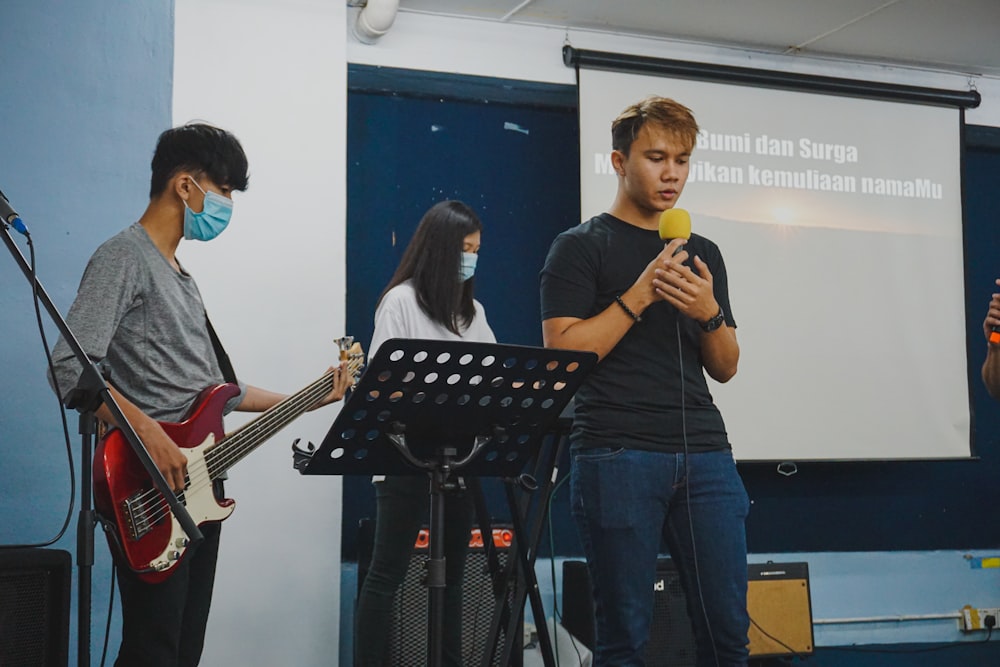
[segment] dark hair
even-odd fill
[[[483,229],[480,220],[470,207],[459,201],[443,201],[432,206],[423,216],[392,278],[380,296],[379,301],[394,287],[408,280],[412,280],[419,306],[434,321],[444,326],[457,335],[471,323],[475,316],[473,300],[475,277],[463,282],[459,280],[464,237]]]
[[[150,188],[150,199],[155,198],[165,190],[170,179],[180,171],[191,171],[198,175],[204,174],[214,183],[220,186],[228,186],[237,191],[245,191],[248,184],[248,161],[239,141],[230,132],[202,123],[191,123],[164,131],[159,137],[151,164],[152,172]]]
[[[674,100],[662,97],[652,96],[631,105],[621,112],[612,124],[612,148],[623,153],[627,156],[641,128],[648,123],[657,125],[671,134],[690,149],[694,148],[699,128],[691,110]]]

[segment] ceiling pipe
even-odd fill
[[[500,19],[501,22],[506,22],[513,16],[519,12],[525,7],[533,2],[533,0],[525,0],[511,10]]]
[[[354,24],[354,34],[362,43],[373,44],[391,28],[397,13],[399,5],[399,0],[368,0],[359,13]]]

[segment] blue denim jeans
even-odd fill
[[[666,544],[679,572],[693,626],[699,667],[745,667],[748,659],[747,569],[745,522],[749,507],[748,497],[729,450],[684,455],[629,449],[574,449],[570,484],[572,511],[588,561],[596,613],[595,667],[642,667],[652,617],[656,563],[662,541]]]

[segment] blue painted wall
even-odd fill
[[[38,278],[63,313],[68,309],[87,258],[102,240],[136,220],[148,201],[149,163],[158,133],[171,124],[174,0],[67,2],[56,0],[4,0],[0,5],[0,73],[0,187],[33,233]],[[29,284],[6,249],[0,251],[0,366],[5,400],[0,411],[0,544],[45,542],[57,536],[71,502],[69,462],[56,399],[44,379],[45,361],[35,322]],[[94,574],[95,662],[98,658],[108,593],[110,566],[102,535],[98,534]],[[67,414],[73,463],[79,472],[80,440],[75,412]],[[75,553],[76,504],[68,533],[53,546]],[[50,344],[54,344],[57,332],[43,313]],[[72,619],[71,662],[76,663],[75,623]],[[19,247],[27,254],[24,237],[17,236]]]

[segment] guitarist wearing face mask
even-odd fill
[[[222,415],[232,410],[255,412],[301,406],[300,412],[340,400],[353,382],[344,362],[304,391],[290,397],[236,381],[208,320],[196,283],[174,254],[182,239],[209,241],[226,229],[233,211],[232,192],[247,189],[247,159],[238,140],[229,132],[204,124],[188,124],[160,134],[153,159],[149,204],[139,220],[101,245],[90,259],[66,320],[86,352],[110,370],[111,393],[169,485],[187,496],[185,503],[206,539],[184,551],[182,558],[145,559],[115,554],[124,623],[116,666],[169,667],[197,665],[201,656],[216,567],[221,521],[231,510],[232,501],[222,501],[221,475],[207,465],[207,504],[211,509],[201,517],[195,515],[196,487],[193,466],[205,463],[182,447],[210,459],[196,448],[209,434],[221,440]],[[123,522],[108,514],[133,501],[126,493],[122,500],[111,470],[103,485],[97,478],[104,463],[120,456],[105,448],[108,437],[99,446],[95,468],[95,507],[124,533]],[[62,338],[54,349],[55,381],[64,398],[77,384],[82,369]],[[133,534],[117,537],[118,547],[134,549],[163,528],[169,538],[171,518],[161,514],[128,527]],[[133,495],[156,508],[158,499],[141,489]],[[96,415],[113,426],[111,414],[103,404]],[[190,432],[198,436],[196,442],[180,442]],[[201,425],[183,429],[182,420]]]

